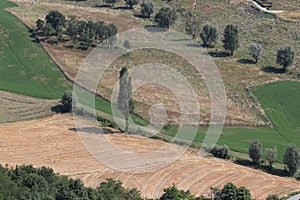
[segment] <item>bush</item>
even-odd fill
[[[229,159],[230,157],[230,150],[228,146],[227,145],[219,146],[215,145],[210,151],[211,154],[215,157],[225,159]]]

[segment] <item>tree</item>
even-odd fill
[[[265,199],[268,200],[279,200],[281,199],[277,196],[279,195],[273,195],[275,194],[271,195],[267,195],[269,196]]]
[[[161,27],[169,29],[170,26],[176,21],[177,17],[176,11],[168,7],[162,7],[159,11],[155,16],[155,22]]]
[[[275,148],[271,149],[273,148],[269,148],[265,149],[266,156],[266,160],[267,160],[271,168],[272,168],[272,164],[276,162],[277,160],[277,149]]]
[[[205,24],[207,25],[204,25],[200,34],[200,36],[203,42],[203,46],[206,47],[214,47],[215,43],[216,44],[218,37],[217,31],[216,27],[215,27],[211,25]]]
[[[131,78],[129,75],[127,67],[123,67],[120,72],[119,81],[119,87],[118,106],[119,110],[121,111],[125,118],[125,122],[126,124],[125,128],[125,132],[128,132],[129,123],[129,119],[130,113],[132,113],[134,109],[134,106],[131,105],[130,102],[132,98],[132,93]]]
[[[229,159],[230,157],[230,150],[228,146],[227,145],[221,146],[215,145],[210,151],[211,154],[215,157],[225,159]]]
[[[246,188],[244,187],[240,187],[237,192],[237,200],[252,200],[250,191]]]
[[[249,51],[251,56],[254,58],[256,64],[258,62],[260,55],[261,50],[261,46],[257,44],[253,43],[255,44],[251,44],[249,47]]]
[[[61,13],[57,11],[50,11],[46,16],[46,23],[49,24],[55,29],[56,33],[58,33],[60,27],[64,27],[66,22],[65,16]]]
[[[79,34],[78,21],[74,20],[70,20],[72,21],[68,21],[66,29],[66,35],[68,35],[72,41],[73,45],[77,45],[76,44],[79,40]]]
[[[230,55],[234,55],[233,54],[236,49],[238,49],[239,45],[238,32],[238,28],[235,26],[230,24],[229,26],[228,24],[224,30],[223,38],[224,37],[223,41],[224,45],[223,44],[224,49],[230,51]]]
[[[255,164],[259,164],[258,163],[261,157],[262,153],[262,145],[258,140],[254,140],[250,145],[249,150],[249,156],[253,161]]]
[[[277,53],[277,57],[276,60],[277,64],[281,65],[282,67],[283,72],[285,72],[287,68],[288,67],[292,65],[294,60],[295,54],[294,50],[290,47],[283,47],[279,49],[278,49]]]
[[[221,191],[220,196],[221,194],[221,199],[232,200],[238,200],[237,196],[238,192],[238,188],[233,184],[231,183],[229,183],[225,185]]]
[[[128,40],[125,40],[123,46],[126,50],[130,49],[131,47],[131,46]]]
[[[139,0],[125,0],[126,7],[127,6],[131,7],[129,8],[132,9],[133,7],[133,6],[138,4],[139,2]]]
[[[141,13],[144,18],[150,18],[151,15],[154,11],[154,6],[152,1],[150,0],[146,0],[148,1],[143,1],[143,3],[141,5]]]
[[[47,24],[43,27],[43,31],[44,33],[46,38],[48,38],[53,35],[55,34],[55,30],[50,24],[46,23]]]
[[[194,196],[190,194],[190,193],[189,189],[188,191],[178,190],[176,186],[173,183],[173,186],[166,188],[163,190],[164,192],[160,198],[160,200],[193,200],[194,198]]]
[[[61,101],[60,101],[63,105],[63,110],[64,112],[68,112],[72,109],[72,105],[76,105],[77,101],[75,96],[73,96],[73,92],[70,90],[65,90],[61,98]]]
[[[36,21],[36,24],[37,30],[42,30],[44,26],[44,22],[45,23],[43,20],[39,19]]]
[[[197,23],[195,19],[190,17],[186,22],[186,24],[185,28],[186,32],[190,35],[192,35],[192,38],[195,39],[197,32],[198,34],[199,28],[199,23]]]
[[[300,156],[298,151],[296,145],[292,144],[287,147],[287,148],[284,155],[284,164],[286,164],[291,175],[293,176],[295,174],[299,167],[300,163]]]

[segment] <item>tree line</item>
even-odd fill
[[[294,176],[300,167],[300,152],[295,144],[290,144],[286,149],[284,156],[284,164],[286,165],[287,169],[291,176]],[[249,157],[252,159],[253,163],[258,164],[262,161],[263,147],[259,140],[255,140],[250,144],[249,149]],[[265,158],[266,160],[269,164],[270,168],[272,168],[274,163],[277,161],[277,149],[275,148],[266,148],[265,151]]]
[[[26,200],[30,199],[35,200],[72,200],[76,199],[87,200],[148,200],[142,197],[140,193],[137,189],[127,189],[123,187],[121,181],[109,178],[104,182],[100,183],[97,187],[93,188],[84,186],[83,182],[79,179],[74,179],[63,176],[56,173],[49,167],[34,168],[32,165],[26,165],[16,166],[14,169],[0,166],[0,200]],[[249,190],[243,187],[238,188],[230,182],[220,189],[212,188],[212,194],[214,195],[214,199],[225,200],[229,199],[246,200],[251,200],[251,195]],[[162,194],[159,200],[208,200],[213,198],[196,197],[188,191],[180,190],[174,185],[164,189]]]
[[[87,21],[77,20],[76,16],[72,16],[68,20],[64,15],[58,11],[51,11],[46,15],[45,19],[38,19],[36,22],[37,31],[41,31],[47,40],[48,39],[53,36],[56,36],[58,42],[59,41],[72,40],[72,47],[77,45],[78,43],[87,49],[94,44],[98,44],[108,39],[111,39],[108,41],[111,45],[113,39],[112,35],[113,36],[117,34],[117,27],[113,24],[107,24],[102,21],[95,22],[91,21]]]

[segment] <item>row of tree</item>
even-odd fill
[[[233,55],[234,51],[239,48],[239,41],[238,30],[237,26],[230,24],[225,27],[223,35],[223,41],[222,39],[224,49],[230,52],[230,55]],[[204,47],[213,48],[216,44],[218,40],[218,33],[216,27],[208,24],[203,26],[201,31],[199,35],[203,43],[202,43]],[[295,51],[291,47],[287,46],[288,47],[282,47],[278,49],[276,59],[276,63],[282,66],[282,72],[285,72],[287,68],[293,64],[294,59],[295,55]],[[261,52],[262,48],[261,45],[253,43],[249,47],[249,53],[253,58],[256,64],[261,56]],[[193,39],[194,39],[196,35],[199,28],[198,24],[191,20],[187,20],[186,25],[186,32],[192,35]]]
[[[296,173],[300,166],[300,153],[296,145],[292,144],[287,147],[287,148],[284,155],[284,164],[286,164],[288,170],[292,177],[295,173]],[[255,164],[259,163],[262,157],[263,151],[263,147],[261,143],[257,140],[255,140],[250,144],[249,149],[249,156]],[[265,150],[266,160],[269,164],[272,169],[273,162],[274,164],[277,160],[277,149],[275,148],[266,148]]]
[[[72,41],[73,45],[75,45],[79,42],[84,43],[88,47],[95,43],[100,43],[108,39],[117,34],[117,27],[113,24],[106,24],[102,21],[95,22],[91,21],[83,21],[77,20],[75,16],[71,17],[68,21],[63,14],[57,11],[51,11],[46,15],[45,20],[39,19],[36,22],[37,30],[42,31],[47,39],[51,36],[57,36],[59,41],[66,37]]]
[[[80,179],[71,179],[65,176],[62,176],[54,173],[52,169],[47,167],[35,168],[31,165],[26,165],[18,166],[14,169],[10,169],[0,166],[0,199],[13,200],[26,200],[30,199],[37,200],[72,200],[76,199],[87,200],[142,200],[146,198],[141,197],[140,192],[136,189],[125,189],[120,181],[111,179],[108,179],[104,182],[100,183],[98,187],[94,188],[86,187]],[[226,200],[230,199],[245,200],[251,200],[251,193],[245,187],[238,188],[231,183],[227,183],[222,189],[212,188],[213,199]],[[190,200],[207,200],[212,198],[196,197],[190,193],[190,191],[179,190],[175,185],[168,188],[165,188],[160,200],[179,200],[183,199]]]

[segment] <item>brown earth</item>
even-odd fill
[[[162,192],[163,188],[170,186],[174,183],[181,189],[189,189],[193,193],[199,195],[207,195],[211,186],[216,187],[220,187],[228,182],[232,182],[237,185],[249,188],[254,198],[259,199],[264,199],[270,193],[278,194],[281,196],[300,190],[300,185],[298,181],[291,179],[275,176],[256,170],[234,164],[228,161],[212,158],[203,158],[197,157],[198,153],[195,149],[189,150],[176,161],[160,169],[150,172],[135,172],[135,168],[126,172],[113,169],[101,163],[92,156],[82,144],[78,132],[74,131],[74,123],[70,114],[56,115],[42,119],[13,123],[0,124],[0,161],[3,165],[7,163],[11,166],[18,164],[32,164],[37,167],[44,166],[52,167],[57,172],[75,178],[81,178],[87,186],[96,186],[108,177],[119,179],[123,182],[125,187],[132,188],[134,187],[140,190],[142,195],[148,197],[158,197]],[[116,147],[123,150],[134,153],[149,153],[167,144],[161,141],[151,139],[138,136],[115,133],[117,134],[105,134],[103,137]],[[115,153],[107,151],[107,157]],[[153,162],[153,167],[157,166]],[[119,158],[117,162],[121,162]]]

